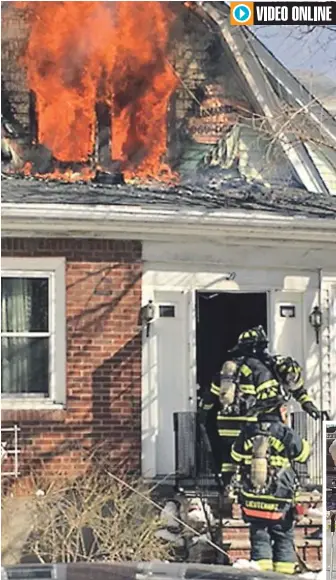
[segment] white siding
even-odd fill
[[[327,159],[323,151],[323,148],[320,144],[319,146],[312,144],[306,144],[308,150],[317,168],[329,191],[332,195],[336,195],[336,166],[333,166],[331,162]],[[331,154],[336,158],[336,153],[332,150]]]

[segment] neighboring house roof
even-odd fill
[[[219,28],[224,41],[231,51],[245,79],[252,91],[262,112],[267,118],[272,129],[290,162],[308,191],[330,193],[334,191],[333,186],[334,176],[330,177],[330,170],[336,174],[336,121],[332,116],[310,92],[275,57],[247,27],[231,27],[228,19],[229,7],[223,2],[198,2],[200,13],[205,13]],[[298,136],[283,129],[284,123],[283,109],[285,105],[293,107],[293,111],[303,110],[309,123],[305,132],[306,142],[299,141]],[[329,146],[323,149],[323,156],[328,163],[327,176],[322,170],[322,166],[314,156],[316,152],[310,150],[311,142],[308,143],[310,134]],[[291,126],[294,127],[296,121],[291,118]]]
[[[199,208],[207,210],[225,210],[236,209],[248,211],[265,211],[280,215],[336,219],[336,197],[324,195],[313,195],[304,189],[279,187],[274,189],[255,184],[249,183],[240,179],[219,179],[190,182],[189,184],[169,186],[160,183],[140,186],[129,185],[102,185],[90,183],[65,184],[61,182],[30,179],[14,178],[3,178],[1,187],[3,210],[7,204],[39,204],[86,205],[90,206],[105,205],[151,207],[149,206],[186,209]]]
[[[295,71],[295,75],[305,87],[307,87],[312,94],[316,97],[323,106],[333,117],[335,120],[336,114],[336,81],[325,75],[309,70],[299,70]]]

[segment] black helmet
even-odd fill
[[[278,376],[283,383],[289,386],[294,386],[294,385],[298,388],[303,385],[302,369],[298,362],[289,356],[285,357],[286,356],[276,355],[275,358],[275,368]]]
[[[238,338],[238,348],[243,351],[256,352],[265,350],[268,344],[268,339],[263,327],[260,324],[260,326],[252,328],[241,333]]]

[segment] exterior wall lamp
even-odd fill
[[[316,344],[319,344],[320,340],[320,333],[322,325],[322,314],[321,310],[319,306],[315,306],[309,316],[309,322],[313,329],[314,329],[316,338]]]
[[[150,325],[154,318],[155,312],[155,308],[152,300],[149,300],[147,304],[142,308],[142,318],[143,324],[146,328],[146,337],[149,337],[150,333]]]

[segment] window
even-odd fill
[[[11,406],[18,403],[29,407],[36,404],[65,403],[65,364],[66,360],[65,345],[65,262],[62,258],[40,259],[9,258],[2,260],[1,293],[1,345],[2,353],[1,376],[1,385],[3,404]]]

